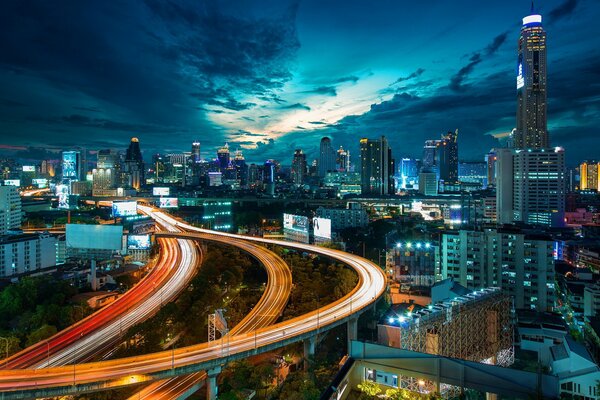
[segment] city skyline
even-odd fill
[[[273,158],[289,164],[295,148],[302,148],[311,160],[317,156],[320,137],[331,136],[334,149],[342,145],[356,155],[359,138],[386,135],[396,156],[419,156],[423,141],[459,127],[461,134],[461,159],[478,160],[496,143],[488,134],[511,130],[515,125],[517,26],[530,10],[528,2],[486,5],[495,20],[478,17],[483,11],[474,2],[462,1],[451,8],[462,24],[458,25],[443,13],[449,5],[439,4],[425,12],[419,5],[406,5],[393,21],[388,8],[363,15],[358,2],[337,13],[333,29],[327,30],[323,21],[335,14],[333,3],[266,4],[262,12],[246,2],[232,6],[205,4],[195,9],[149,3],[124,9],[101,5],[91,11],[84,5],[74,5],[70,11],[79,18],[60,27],[62,15],[40,24],[34,33],[25,33],[8,20],[2,26],[15,32],[5,46],[1,71],[2,151],[17,150],[28,145],[47,148],[81,145],[94,150],[125,147],[131,136],[139,137],[146,160],[155,151],[188,151],[191,141],[200,140],[204,158],[228,141],[232,149],[241,147],[250,162]],[[548,37],[548,124],[552,144],[567,147],[569,163],[593,156],[592,120],[598,109],[593,87],[584,81],[593,81],[600,58],[588,34],[596,28],[591,22],[600,10],[593,2],[568,0],[536,3],[536,11],[542,14]],[[51,11],[40,5],[21,9],[8,5],[30,23]],[[141,29],[119,43],[114,35],[130,33],[122,17],[131,13]],[[200,23],[211,20],[226,32],[215,44],[217,29]],[[109,19],[118,29],[93,31]],[[135,52],[140,60],[124,56],[133,44],[141,45]],[[249,39],[238,42],[241,27],[249,33]],[[81,47],[87,39],[93,48]],[[78,51],[76,61],[68,51]],[[322,52],[327,45],[333,50],[326,54]],[[169,134],[169,143],[161,142]]]

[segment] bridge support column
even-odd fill
[[[315,350],[316,336],[311,336],[303,341],[304,349],[304,369],[308,371],[310,357],[311,358],[315,354]]]
[[[221,366],[211,369],[207,370],[207,397],[206,395],[207,400],[216,400],[218,392],[217,379],[221,371]]]
[[[359,317],[353,317],[355,318],[350,318],[347,322],[347,350],[349,354],[351,347],[351,341],[353,340],[357,340],[358,336],[357,326],[358,318]]]

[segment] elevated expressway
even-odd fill
[[[347,295],[336,301],[299,317],[248,332],[229,335],[224,340],[141,356],[61,367],[53,367],[41,369],[9,370],[0,370],[0,390],[6,399],[46,397],[118,387],[150,380],[168,378],[208,370],[210,375],[219,371],[222,364],[232,360],[241,359],[303,340],[309,353],[314,350],[315,335],[320,331],[348,322],[348,340],[356,339],[356,322],[359,314],[371,305],[384,293],[386,283],[384,274],[380,267],[364,258],[336,250],[311,245],[237,235],[195,228],[179,221],[166,214],[147,207],[145,211],[162,224],[181,229],[192,231],[184,233],[171,232],[160,235],[188,239],[202,239],[206,234],[233,239],[241,239],[266,244],[275,244],[332,258],[348,265],[357,272],[359,279],[357,286]]]

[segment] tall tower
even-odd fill
[[[199,163],[200,161],[200,142],[196,141],[192,143],[191,155],[191,159],[192,163]]]
[[[546,33],[542,26],[542,16],[533,12],[532,4],[532,14],[524,17],[518,44],[518,56],[516,86],[517,90],[517,126],[514,139],[514,145],[516,149],[542,149],[550,146],[547,128],[547,74]]]
[[[307,169],[306,156],[301,149],[296,149],[293,157],[291,174],[292,176],[293,183],[297,185],[302,185],[304,181]]]
[[[320,142],[320,151],[318,165],[318,169],[319,177],[324,177],[328,171],[334,171],[335,169],[336,155],[331,143],[331,139],[328,137],[323,137]]]
[[[391,151],[386,138],[383,136],[379,139],[370,139],[364,138],[360,139],[361,178],[361,186],[363,194],[374,195],[384,195],[393,194],[395,190],[394,179],[394,162]]]
[[[125,170],[128,180],[128,185],[138,190],[140,189],[141,185],[145,183],[144,174],[144,164],[142,154],[140,148],[139,140],[137,137],[133,137],[126,152],[125,159]]]
[[[219,167],[223,172],[229,166],[230,160],[230,153],[228,144],[226,143],[223,147],[219,148],[217,152],[217,158],[219,163]]]
[[[437,141],[437,155],[439,159],[439,179],[440,179],[447,183],[453,183],[458,182],[458,129],[454,132],[449,132],[445,135],[443,135],[440,141]]]

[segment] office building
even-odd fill
[[[475,183],[480,185],[483,187],[487,187],[488,177],[488,164],[484,162],[460,162],[458,165],[458,177],[460,182],[469,183]]]
[[[117,183],[117,179],[120,173],[120,159],[118,154],[112,150],[99,150],[97,154],[97,159],[96,168],[92,170],[93,181],[92,194],[95,196],[101,196],[105,195],[107,190],[113,189]]]
[[[436,173],[430,168],[423,168],[419,174],[418,185],[419,189],[419,193],[428,196],[434,196],[438,194],[438,183]]]
[[[516,86],[517,90],[517,126],[514,138],[514,145],[516,149],[545,149],[550,147],[547,126],[547,97],[546,88],[547,84],[546,41],[546,34],[542,26],[542,15],[534,14],[532,9],[532,15],[524,17],[518,44],[518,56]]]
[[[336,154],[333,148],[331,143],[331,139],[327,137],[323,137],[320,142],[320,148],[318,164],[318,173],[319,177],[324,177],[327,172],[336,170]]]
[[[56,265],[56,238],[47,234],[18,234],[0,236],[0,278],[8,278],[20,274],[32,272]]]
[[[22,220],[21,199],[17,186],[0,186],[0,234],[6,234],[8,231],[20,229]]]
[[[230,153],[228,144],[226,143],[225,145],[217,150],[217,157],[219,168],[220,168],[222,172],[229,166],[230,162]]]
[[[418,160],[411,158],[402,158],[400,162],[399,168],[399,172],[400,180],[399,185],[401,189],[414,189],[416,184],[418,184],[419,172]]]
[[[580,184],[579,186],[580,190],[594,190],[600,192],[600,162],[594,161],[585,161],[580,164],[579,170],[580,172]]]
[[[446,135],[442,135],[441,140],[436,141],[437,148],[436,153],[438,160],[437,164],[439,167],[439,179],[447,183],[453,183],[458,182],[458,129],[454,132],[448,132]]]
[[[319,207],[316,211],[316,215],[321,218],[330,219],[331,221],[331,227],[333,231],[337,231],[348,228],[353,228],[366,227],[368,224],[368,215],[365,209],[363,209],[359,203],[353,202],[349,202],[346,208],[331,208]]]
[[[303,185],[305,178],[307,169],[306,156],[301,149],[296,149],[293,157],[292,164],[291,172],[292,182],[296,185]]]
[[[497,155],[495,149],[493,149],[485,156],[485,160],[487,167],[487,187],[496,187],[496,167]]]
[[[563,148],[556,149],[526,150],[517,150],[513,157],[513,221],[519,221],[529,224],[559,227],[564,225],[565,200],[566,196],[565,177],[565,157]]]
[[[233,168],[235,171],[235,178],[239,183],[240,187],[246,187],[248,183],[248,166],[246,163],[245,158],[241,150],[238,150],[234,152]]]
[[[551,311],[554,307],[555,295],[554,278],[554,261],[553,257],[554,243],[550,238],[539,235],[535,235],[515,229],[502,229],[445,231],[442,235],[441,246],[441,274],[443,279],[452,278],[460,284],[470,289],[478,289],[497,286],[513,297],[515,308],[522,309],[534,309],[538,311]]]
[[[348,150],[343,149],[341,145],[337,152],[337,156],[336,161],[337,171],[342,172],[351,172],[350,151]]]
[[[140,149],[139,138],[133,137],[126,152],[124,163],[124,173],[127,180],[126,185],[135,189],[139,190],[144,183],[145,185],[144,164],[142,154]]]
[[[356,172],[341,172],[328,172],[325,177],[323,181],[323,185],[327,187],[333,187],[338,191],[338,195],[342,197],[349,194],[361,194],[361,177],[360,173]]]
[[[379,139],[370,139],[364,138],[360,139],[361,175],[361,179],[362,193],[368,195],[386,195],[395,193],[394,172],[395,168],[390,147],[384,135]]]
[[[191,156],[191,162],[194,163],[199,163],[201,158],[200,157],[200,142],[196,141],[192,143]]]

